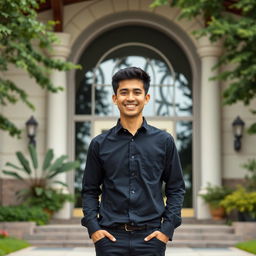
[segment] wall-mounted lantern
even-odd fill
[[[32,145],[36,146],[36,139],[35,141],[36,134],[38,123],[34,117],[32,115],[29,120],[26,123],[26,127],[27,135],[29,139],[29,144],[34,144]]]
[[[237,117],[233,122],[232,124],[233,128],[234,142],[234,148],[237,152],[238,151],[241,149],[241,141],[243,134],[243,132],[245,124],[243,120],[238,116]]]

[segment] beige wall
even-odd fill
[[[256,116],[251,113],[249,109],[256,109],[256,99],[251,102],[250,106],[244,106],[244,104],[240,102],[233,105],[224,105],[222,108],[222,162],[223,178],[243,178],[247,170],[240,166],[245,163],[249,159],[256,158],[256,135],[249,135],[246,131],[252,123],[256,121]],[[232,128],[232,123],[238,115],[245,123],[245,131],[242,140],[242,147],[240,151],[236,152],[233,147],[234,141],[233,133]],[[222,90],[223,91],[229,84],[225,83]]]
[[[29,96],[30,101],[34,104],[36,110],[34,111],[27,107],[24,103],[20,102],[14,105],[8,104],[8,106],[2,108],[2,114],[9,118],[18,128],[22,130],[21,139],[17,139],[16,137],[12,137],[6,132],[1,131],[0,164],[1,171],[8,160],[9,161],[14,163],[18,163],[16,159],[15,152],[17,151],[21,151],[27,154],[27,149],[28,139],[26,133],[25,123],[30,117],[32,115],[35,117],[39,124],[38,131],[36,139],[37,143],[37,148],[40,155],[40,160],[45,148],[45,93],[40,87],[36,85],[35,81],[28,77],[26,73],[20,70],[14,68],[10,68],[9,71],[4,74],[4,78],[8,79],[14,82],[18,86],[26,91]],[[3,173],[1,173],[1,177],[5,177]]]

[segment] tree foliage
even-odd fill
[[[230,64],[230,69],[220,72],[218,76],[211,78],[223,81],[228,81],[229,85],[223,95],[225,104],[232,104],[239,101],[248,106],[256,94],[256,9],[256,0],[250,0],[229,1],[223,0],[175,0],[171,1],[167,0],[155,0],[150,6],[155,7],[162,5],[169,4],[173,7],[177,7],[181,9],[180,18],[192,19],[196,17],[203,17],[206,25],[201,29],[194,31],[194,33],[197,37],[208,36],[212,42],[219,40],[223,40],[224,51],[217,64],[214,68],[218,68]],[[256,133],[256,122],[248,130],[249,133]],[[233,14],[230,10],[237,12],[241,12],[239,16]],[[255,114],[256,110],[250,110]],[[229,11],[227,11],[227,3],[228,5]]]
[[[58,60],[53,60],[44,53],[43,50],[50,51],[53,43],[57,42],[57,38],[51,30],[55,22],[49,22],[45,24],[37,20],[37,14],[36,10],[39,6],[40,1],[32,0],[0,0],[0,71],[2,74],[9,69],[11,65],[24,70],[33,78],[40,87],[49,91],[55,93],[62,89],[62,88],[52,84],[49,78],[49,72],[54,69],[66,71],[78,67],[72,63]],[[29,108],[34,109],[33,105],[30,101],[26,91],[10,80],[0,77],[0,105],[14,104],[20,100],[26,104]],[[5,116],[0,113],[0,129],[8,131],[10,135],[20,137],[21,131]]]

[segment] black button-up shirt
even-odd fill
[[[84,216],[82,220],[82,225],[88,227],[89,237],[94,232],[101,229],[100,225],[109,226],[121,223],[130,223],[137,226],[148,224],[153,224],[161,226],[160,231],[167,235],[171,241],[174,229],[181,224],[181,211],[185,190],[185,186],[178,154],[172,136],[166,132],[156,128],[147,124],[144,118],[143,123],[134,136],[127,130],[122,127],[119,119],[116,126],[104,133],[95,137],[91,142],[88,152],[86,165],[83,178],[82,189],[83,210]],[[165,184],[166,203],[164,203],[162,192],[162,184],[164,180]],[[101,199],[99,203],[99,195],[101,195]]]

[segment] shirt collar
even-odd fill
[[[122,131],[126,130],[122,127],[120,120],[120,118],[119,118],[115,127],[115,132],[116,134],[121,131],[124,130]],[[141,126],[138,130],[142,130],[146,131],[149,127],[145,118],[143,116],[143,122]]]

